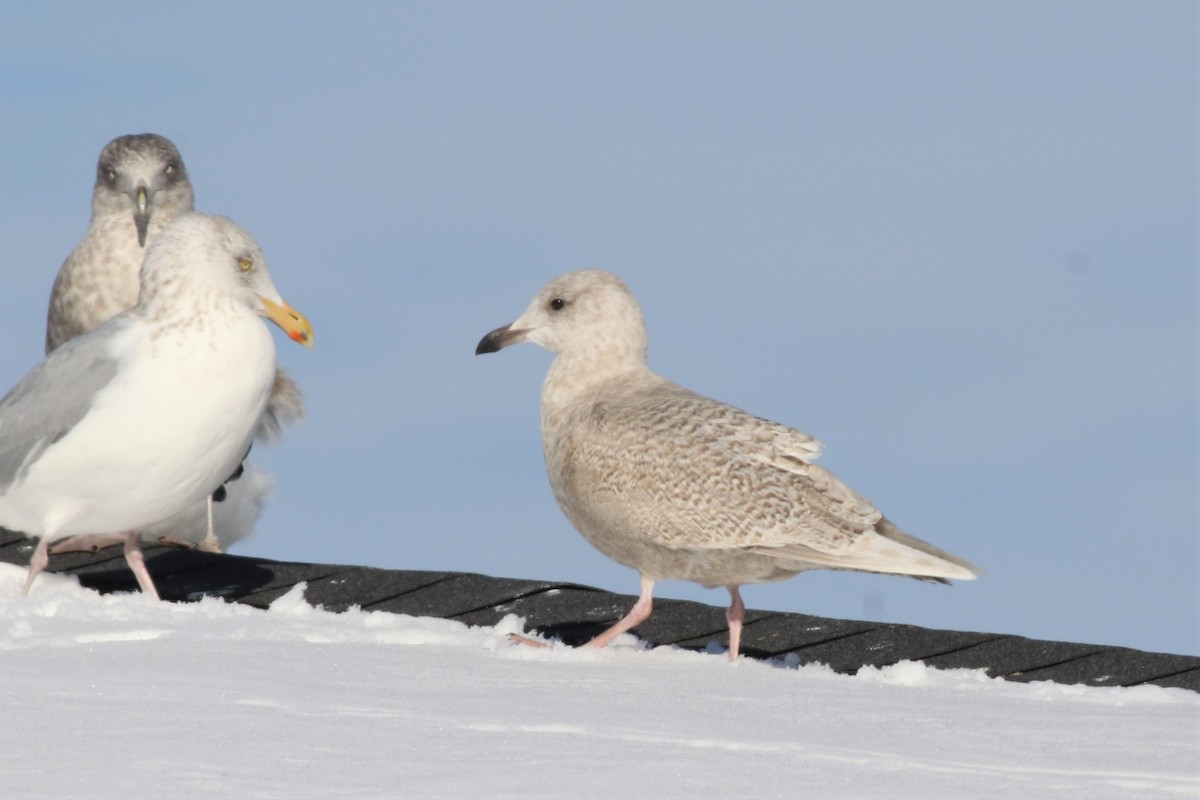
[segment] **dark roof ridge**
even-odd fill
[[[572,644],[582,643],[625,614],[636,598],[573,583],[500,578],[475,573],[378,569],[371,567],[293,563],[251,556],[216,554],[164,546],[146,546],[146,562],[164,600],[189,601],[212,595],[264,608],[299,583],[306,583],[306,601],[339,612],[355,606],[369,610],[449,618],[475,625],[493,625],[509,613],[524,617],[529,628]],[[1123,647],[1030,639],[1016,635],[930,629],[909,625],[823,618],[802,614],[747,609],[741,651],[756,658],[784,658],[789,663],[824,663],[845,674],[911,659],[943,669],[963,668],[986,669],[989,675],[1019,681],[1047,680],[1061,683],[1106,686],[1158,685],[1200,691],[1200,657],[1141,651]],[[656,599],[654,616],[633,631],[647,643],[703,650],[713,641],[723,645],[726,628],[723,609],[691,601]],[[49,570],[77,575],[82,585],[102,592],[131,591],[137,586],[132,575],[114,555],[115,550],[52,556]],[[35,542],[0,528],[0,561],[26,565]]]

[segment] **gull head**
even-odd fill
[[[476,354],[496,352],[510,345],[530,341],[560,355],[600,357],[599,361],[614,364],[625,363],[641,365],[645,363],[647,344],[645,325],[640,305],[625,284],[612,273],[596,269],[584,269],[565,274],[552,280],[540,290],[523,314],[511,324],[496,329],[485,335],[477,345]]]
[[[165,221],[194,208],[194,194],[183,160],[174,144],[164,137],[154,134],[133,134],[119,137],[108,143],[102,151],[97,166],[97,175],[93,198],[93,214],[131,214],[136,229],[139,245],[145,247],[151,218],[157,214]]]
[[[204,307],[203,297],[244,305],[278,325],[292,340],[311,348],[314,342],[313,328],[305,316],[285,302],[274,285],[261,248],[246,230],[227,218],[191,212],[177,217],[158,233],[148,248],[141,272],[141,295],[138,307],[152,313],[165,309],[170,312],[187,314],[190,309]]]

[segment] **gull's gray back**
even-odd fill
[[[117,373],[117,361],[112,357],[108,337],[85,335],[72,340],[52,353],[21,380],[0,402],[0,497],[18,481],[47,448],[62,438],[88,413],[98,392],[110,383]]]

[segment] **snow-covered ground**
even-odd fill
[[[41,576],[29,597],[18,597],[23,569],[0,563],[0,798],[108,797],[723,798],[997,797],[1088,798],[1200,797],[1200,694],[1151,686],[1123,689],[1004,682],[969,671],[940,672],[910,662],[848,678],[820,667],[742,661],[731,667],[722,655],[642,647],[628,635],[608,650],[537,649],[510,643],[505,634],[521,625],[510,619],[494,628],[470,628],[451,621],[356,611],[337,615],[307,606],[298,588],[265,611],[212,599],[193,604],[155,603],[140,595],[99,595],[62,576]]]

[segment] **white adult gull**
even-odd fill
[[[0,401],[0,526],[38,538],[23,592],[47,563],[49,543],[76,534],[124,534],[126,558],[145,593],[158,596],[141,554],[138,530],[205,500],[237,467],[254,437],[275,376],[275,345],[259,316],[275,321],[294,340],[312,347],[313,331],[307,320],[283,301],[272,282],[262,250],[245,230],[226,218],[185,212],[158,232],[148,247],[140,276],[140,296],[136,306],[53,350]]]
[[[651,616],[654,584],[667,578],[728,588],[729,660],[738,656],[744,611],[739,585],[784,579],[809,569],[822,568],[898,574],[939,582],[977,577],[976,566],[899,530],[866,500],[816,463],[822,447],[812,436],[694,393],[652,372],[646,365],[647,339],[641,307],[624,283],[612,273],[591,269],[565,274],[545,285],[519,319],[484,336],[475,353],[491,353],[518,342],[532,341],[555,353],[541,393],[541,428],[547,472],[556,500],[573,526],[601,553],[640,572],[641,596],[628,614],[587,644],[599,648]]]
[[[46,327],[46,353],[136,304],[139,295],[139,274],[146,247],[163,227],[180,215],[194,210],[194,191],[180,152],[168,138],[152,133],[122,135],[107,143],[98,157],[92,199],[92,217],[87,232],[60,267],[51,292]],[[214,490],[218,503],[200,503],[177,516],[143,529],[143,540],[184,543],[210,550],[225,550],[233,542],[251,534],[272,487],[272,477],[248,465],[243,475],[238,469],[238,479]],[[271,399],[260,423],[259,438],[267,442],[278,438],[283,425],[303,418],[303,399],[298,385],[278,367]],[[53,551],[86,548],[112,543],[112,537],[85,536],[59,542]]]

